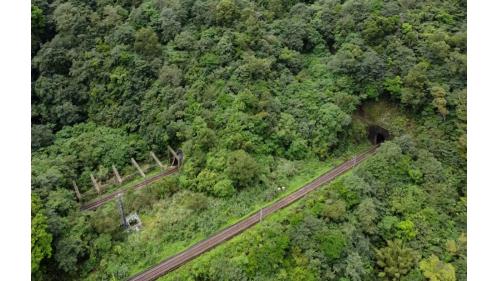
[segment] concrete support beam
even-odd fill
[[[179,162],[180,164],[180,160],[176,152],[168,145],[167,146],[167,147],[170,152],[173,156],[173,158],[171,166],[173,166],[175,162],[176,159],[178,164]]]
[[[81,200],[81,195],[79,191],[78,187],[75,181],[72,181],[75,192],[77,197],[80,202]]]
[[[163,169],[165,168],[161,162],[157,157],[153,151],[151,151],[150,154],[160,168]]]
[[[92,182],[98,194],[102,193],[101,192],[101,188],[99,184],[95,178],[93,174],[93,173],[90,174]]]
[[[116,165],[112,165],[112,168],[116,179],[119,184],[121,184],[123,181],[118,171],[115,166]]]
[[[142,177],[146,177],[144,173],[140,167],[137,163],[134,158],[131,158],[131,161],[132,163],[136,168],[139,172]]]

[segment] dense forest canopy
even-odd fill
[[[349,188],[368,186],[359,199],[330,206],[303,227],[322,219],[326,240],[313,247],[299,237],[272,246],[260,256],[274,252],[285,260],[298,262],[292,272],[320,280],[402,280],[401,276],[414,272],[410,280],[465,280],[465,256],[459,235],[465,233],[466,161],[466,72],[467,66],[466,1],[460,0],[328,0],[310,1],[288,0],[31,0],[32,106],[32,277],[39,280],[102,279],[124,279],[136,269],[125,267],[117,247],[126,248],[129,242],[113,223],[113,216],[104,212],[79,213],[77,199],[73,192],[73,180],[84,192],[91,189],[90,172],[101,180],[110,175],[112,164],[121,170],[130,168],[130,158],[145,160],[151,150],[163,157],[168,155],[167,146],[183,149],[186,161],[179,175],[162,183],[152,198],[139,196],[134,202],[171,200],[179,189],[193,194],[186,204],[196,210],[206,210],[206,200],[227,200],[276,185],[275,170],[290,164],[329,159],[365,141],[365,127],[354,117],[365,104],[380,101],[399,108],[392,121],[385,123],[400,143],[388,142],[383,154],[388,168],[373,167],[380,175],[371,174],[367,167]],[[334,225],[347,222],[361,211],[362,240],[345,239],[346,230]],[[302,256],[311,246],[324,256],[315,270]],[[258,264],[245,271],[247,279],[272,280],[272,269],[266,277],[252,275]],[[364,250],[346,254],[348,243],[365,243]],[[426,213],[418,212],[420,200],[434,200]],[[228,280],[232,278],[200,274],[199,280]],[[391,267],[394,255],[405,257],[406,261]],[[329,274],[317,268],[336,265],[335,273]],[[440,228],[429,230],[446,223],[450,234]],[[453,252],[443,251],[448,239]],[[236,264],[234,270],[239,272],[247,269]],[[395,191],[380,191],[393,185]]]

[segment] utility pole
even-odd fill
[[[116,165],[112,165],[112,168],[115,175],[115,177],[119,184],[121,184],[123,181],[118,171],[115,166]]]
[[[121,221],[122,225],[124,228],[128,228],[128,224],[126,219],[124,210],[123,203],[122,199],[123,195],[124,194],[120,193],[116,196],[117,200],[117,203],[119,211],[121,217]]]
[[[93,174],[93,173],[90,174],[92,182],[94,186],[97,191],[98,195],[99,194],[101,193],[101,189],[99,184],[95,178]]]
[[[75,192],[77,197],[80,202],[81,200],[81,195],[79,191],[78,187],[75,181],[74,180],[72,181]]]
[[[164,167],[160,160],[158,159],[153,151],[151,151],[150,154],[157,164],[161,169],[164,169]]]
[[[134,158],[131,158],[131,161],[132,163],[136,168],[139,172],[142,177],[145,177],[145,175],[143,171],[142,171],[140,167],[137,163]]]

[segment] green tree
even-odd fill
[[[341,232],[337,230],[329,231],[322,232],[315,237],[319,240],[319,248],[324,254],[330,262],[332,262],[341,257],[341,256],[344,251],[347,242],[345,236]]]
[[[98,265],[101,260],[101,258],[105,256],[107,252],[111,251],[112,244],[113,244],[111,235],[107,234],[102,234],[104,235],[99,235],[96,239],[92,241],[90,248],[90,256],[88,262],[90,264],[94,266],[98,266]]]
[[[31,46],[32,50],[31,54],[34,55],[36,51],[40,48],[40,44],[42,43],[42,40],[45,35],[46,24],[46,20],[44,12],[41,8],[37,6],[32,4],[31,7]]]
[[[430,92],[434,99],[433,99],[432,103],[435,108],[436,108],[443,118],[446,118],[449,112],[446,106],[447,104],[446,95],[447,97],[447,92],[444,87],[438,86],[433,86]]]
[[[32,194],[31,199],[31,268],[32,276],[36,276],[39,274],[39,270],[41,261],[45,258],[50,258],[52,254],[52,249],[51,245],[52,239],[52,235],[48,232],[47,217],[43,213],[41,202],[37,195]]]
[[[77,203],[75,200],[74,192],[64,189],[57,189],[51,192],[50,192],[46,202],[46,207],[52,211],[56,212],[62,216],[67,216],[73,211],[77,210]]]
[[[176,65],[174,65],[164,64],[159,73],[159,81],[164,85],[170,85],[176,87],[180,85],[181,85],[183,78],[183,74],[181,69]]]
[[[443,60],[449,55],[449,51],[450,47],[447,43],[449,39],[446,32],[440,31],[435,31],[428,35],[427,34],[426,47],[427,51],[427,55],[430,59],[437,60]]]
[[[420,62],[411,68],[407,75],[403,79],[403,83],[404,87],[402,91],[401,99],[401,103],[412,106],[415,108],[423,104],[426,96],[427,88],[429,81],[428,74],[428,70],[430,66],[428,62]]]
[[[377,265],[381,270],[377,275],[384,280],[399,280],[408,273],[413,268],[416,263],[418,259],[417,253],[413,249],[405,247],[401,240],[387,241],[387,247],[375,250],[376,254]]]
[[[43,125],[37,125],[35,124],[31,126],[31,148],[32,150],[36,150],[40,148],[51,144],[54,138],[54,136],[52,130],[52,126],[47,124]]]
[[[395,76],[393,77],[387,77],[384,82],[384,89],[390,93],[390,94],[395,96],[398,97],[401,95],[402,89],[402,81],[400,77],[401,76]]]
[[[263,231],[258,235],[253,236],[247,243],[249,243],[248,252],[248,270],[251,275],[266,274],[271,274],[276,268],[280,268],[284,263],[286,255],[286,251],[288,248],[290,243],[289,238],[284,232],[282,227],[274,221],[267,227],[268,231]]]
[[[45,28],[46,21],[43,12],[44,11],[37,6],[32,4],[31,7],[31,25],[32,31],[36,31],[39,32],[43,29]]]
[[[267,77],[271,72],[271,66],[274,61],[270,58],[257,58],[254,54],[246,53],[242,55],[243,59],[241,64],[235,72],[243,79],[252,81],[253,80],[263,79]]]
[[[92,215],[90,222],[95,231],[100,234],[112,234],[116,233],[116,231],[120,229],[121,221],[120,215],[117,208],[113,206],[114,208],[110,209],[98,208]],[[134,202],[129,202],[127,195],[125,202],[125,206],[129,207],[133,207]],[[110,205],[117,205],[113,201]]]
[[[177,15],[173,9],[169,8],[164,8],[161,12],[160,16],[161,30],[162,28],[161,35],[162,42],[167,42],[173,39],[181,30],[181,24],[179,20]]]
[[[54,144],[39,152],[33,155],[32,172],[32,185],[35,190],[39,191],[43,190],[46,191],[64,187],[72,190],[71,181],[75,180],[79,186],[84,186],[90,184],[90,172],[101,170],[110,172],[110,166],[115,165],[118,169],[122,169],[130,165],[130,157],[134,157],[138,161],[142,160],[146,155],[147,147],[144,141],[136,135],[132,134],[128,134],[122,129],[112,129],[108,127],[100,126],[93,123],[83,123],[70,127],[66,127],[57,133],[54,140]],[[67,195],[67,198],[74,198],[73,195]]]
[[[135,37],[134,49],[139,53],[145,56],[150,57],[156,56],[160,55],[161,51],[161,46],[159,42],[158,43],[158,38],[155,32],[150,28],[141,28],[136,32]]]
[[[392,33],[396,31],[398,26],[399,21],[399,17],[395,16],[391,17],[386,17],[378,15],[371,15],[365,22],[365,26],[363,30],[363,35],[367,40],[367,42],[374,44],[378,43],[383,40],[385,36]]]
[[[428,280],[433,281],[456,281],[455,272],[455,268],[451,264],[443,262],[435,255],[432,255],[428,258],[420,261],[419,266],[423,272],[424,276],[428,278]]]
[[[227,160],[226,171],[229,177],[234,183],[236,187],[241,188],[248,187],[257,182],[259,177],[260,169],[258,164],[251,155],[250,155],[243,150],[238,150],[230,153]]]
[[[416,237],[417,234],[414,223],[410,220],[404,220],[399,222],[396,226],[397,230],[396,236],[401,239],[408,241]]]
[[[59,269],[71,276],[75,277],[82,268],[79,267],[79,263],[83,261],[88,256],[89,244],[93,237],[92,233],[92,229],[86,217],[78,214],[74,214],[69,218],[71,223],[68,227],[62,234],[56,243],[54,258]]]
[[[281,52],[279,56],[279,61],[283,63],[295,74],[299,72],[303,65],[303,63],[300,56],[300,53],[296,51],[288,49],[289,48],[284,48]]]
[[[218,180],[219,175],[215,172],[208,169],[204,169],[197,175],[196,180],[197,189],[198,191],[207,192],[211,192],[216,184]]]
[[[216,8],[215,13],[217,21],[223,24],[229,24],[239,17],[239,13],[236,1],[234,0],[220,0],[217,5]]]
[[[57,48],[47,48],[44,44],[38,58],[35,62],[41,72],[45,73],[47,68],[48,75],[41,75],[34,84],[34,97],[38,101],[32,110],[32,117],[50,124],[54,124],[53,129],[60,130],[62,126],[71,125],[83,120],[84,116],[83,108],[77,105],[87,103],[88,97],[86,93],[81,93],[77,94],[80,90],[79,86],[72,84],[63,74],[67,73],[71,65],[70,58],[64,50]]]
[[[317,155],[323,158],[327,157],[330,149],[340,142],[338,135],[344,127],[350,124],[351,118],[336,105],[331,103],[327,103],[322,105],[321,105],[316,114],[316,123],[312,135],[312,146]]]
[[[228,197],[234,194],[235,190],[232,181],[228,179],[222,179],[217,182],[213,187],[213,191],[214,195],[221,197]]]
[[[248,279],[244,271],[244,268],[233,259],[228,260],[228,259],[221,257],[216,257],[210,261],[210,276],[211,280],[216,280],[227,281],[236,280],[247,281]]]
[[[106,5],[103,9],[103,19],[101,23],[100,24],[105,27],[108,28],[118,26],[122,23],[124,18],[127,14],[127,11],[119,5],[117,6]]]
[[[88,6],[79,4],[73,4],[73,2],[65,2],[56,6],[56,7],[53,13],[53,17],[55,21],[57,31],[61,34],[66,35],[70,35],[74,36],[79,35],[85,32],[89,26],[89,22],[90,12]]]
[[[365,276],[366,272],[365,266],[361,257],[357,252],[354,252],[349,254],[346,260],[347,264],[346,269],[346,275],[349,279],[351,281],[362,281],[364,276]]]
[[[349,74],[353,74],[360,70],[360,64],[363,58],[364,53],[362,49],[358,44],[352,43],[347,43],[342,45],[341,49],[338,50],[332,58],[328,65],[331,70],[335,72]]]
[[[375,222],[376,222],[378,215],[375,204],[371,198],[366,198],[359,204],[355,212],[357,216],[360,223],[361,229],[365,232],[369,234],[375,234],[378,230]]]
[[[294,50],[300,52],[309,52],[313,50],[315,45],[318,43],[320,37],[316,30],[313,29],[303,18],[299,17],[294,17],[292,18],[286,19],[279,21],[278,27],[280,30],[279,34],[283,42],[290,50]]]
[[[345,216],[346,212],[346,205],[345,201],[341,200],[337,200],[331,204],[327,204],[324,208],[322,212],[322,216],[334,222],[338,222],[343,220]]]

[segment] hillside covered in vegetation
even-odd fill
[[[122,280],[205,238],[260,207],[293,190],[370,145],[367,139],[367,120],[388,129],[393,137],[384,143],[377,154],[350,173],[237,238],[163,278],[173,280],[466,280],[466,233],[467,45],[466,0],[325,0],[311,1],[285,0],[31,0],[32,74],[31,150],[32,154],[31,266],[33,280]],[[183,149],[185,161],[181,171],[139,191],[125,194],[125,212],[138,212],[145,226],[137,233],[122,232],[117,208],[112,202],[94,212],[81,212],[73,187],[73,180],[82,193],[93,195],[91,173],[101,182],[113,176],[112,165],[124,173],[134,171],[130,157],[141,163],[150,161],[150,150],[164,160],[168,157],[167,146]]]

